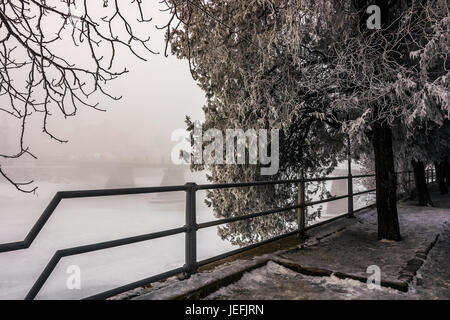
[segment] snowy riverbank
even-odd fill
[[[197,297],[209,299],[450,299],[450,269],[448,263],[450,259],[450,197],[434,195],[436,204],[441,207],[418,207],[410,203],[399,203],[399,217],[403,238],[401,242],[376,241],[376,211],[372,209],[358,215],[356,219],[342,219],[310,231],[310,239],[300,247],[254,258],[254,260],[240,260],[218,267],[214,270],[194,275],[190,279],[182,281],[175,279],[154,286],[154,288],[141,291],[137,299],[154,299],[180,297]],[[381,288],[369,289],[365,280],[371,275],[366,272],[369,265],[377,265],[381,271]],[[227,283],[217,291],[217,283]],[[229,285],[232,276],[238,279]],[[199,292],[208,293],[202,296]]]

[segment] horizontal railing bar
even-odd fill
[[[186,232],[187,228],[185,227],[181,227],[173,229],[151,233],[147,234],[109,241],[76,247],[65,249],[59,250],[61,253],[61,257],[65,257],[74,255],[102,250],[135,243],[151,240],[174,235]]]
[[[305,231],[321,226],[326,224],[344,217],[347,217],[348,215],[348,211],[347,213],[340,215],[337,216],[326,220],[312,225],[306,227],[304,230]],[[372,204],[355,210],[354,209],[353,213],[356,213],[372,207],[376,204]]]
[[[198,228],[200,229],[219,225],[231,222],[237,222],[235,221],[245,220],[253,218],[267,215],[282,212],[300,208],[303,205],[292,205],[294,206],[290,206],[281,208],[277,208],[246,215],[238,216],[211,221],[203,223],[198,224]]]
[[[358,192],[354,193],[353,196],[356,196],[361,195],[367,193],[375,192],[376,190],[376,188],[373,189],[365,190]]]
[[[318,178],[294,179],[286,180],[264,181],[260,181],[237,183],[210,184],[197,185],[197,190],[203,190],[222,189],[227,188],[242,187],[261,186],[268,185],[287,184],[291,183],[312,182],[330,181],[337,180],[341,180],[348,179],[348,176],[330,176],[326,177]],[[358,178],[371,177],[375,177],[375,174],[365,174],[361,175],[354,175],[351,177],[355,179]]]
[[[198,185],[197,188],[199,190],[206,190],[221,189],[232,188],[247,187],[258,186],[275,185],[280,184],[299,183],[303,180],[299,179],[294,179],[292,180],[284,180],[272,181],[274,180],[266,181],[256,181],[252,182],[234,183],[212,184],[206,184]]]
[[[345,195],[332,197],[325,199],[309,202],[305,203],[305,207],[313,206],[316,205],[324,203],[338,200],[346,198],[350,197],[349,196],[348,194]]]
[[[338,200],[349,197],[346,195],[342,195],[344,196],[333,197],[325,199],[307,203],[303,205],[295,205],[279,208],[272,209],[251,214],[244,215],[221,219],[213,221],[205,222],[197,225],[199,229],[220,225],[227,223],[239,221],[253,218],[287,211],[297,209],[302,207],[306,207],[315,205],[327,202]]]
[[[277,236],[273,238],[262,241],[257,243],[227,252],[198,262],[198,265],[201,266],[214,262],[245,251],[258,247],[271,242],[285,238],[299,233],[301,231],[297,230],[296,230],[291,232]]]
[[[337,180],[341,180],[348,179],[348,176],[327,176],[329,177],[315,178],[300,179],[282,180],[260,181],[237,183],[210,184],[197,185],[197,190],[205,190],[220,189],[231,188],[244,187],[259,186],[270,185],[285,184],[307,182],[316,182]],[[352,176],[355,178],[365,177],[372,176],[376,175],[359,175],[357,176]]]
[[[305,231],[321,226],[326,224],[344,217],[348,216],[348,211],[347,213],[340,215],[337,216],[326,220],[309,226],[304,229]],[[373,204],[367,206],[354,210],[353,213],[356,213],[372,207],[375,205]]]
[[[361,174],[359,175],[352,175],[352,178],[355,179],[360,178],[375,177],[375,174]]]
[[[168,278],[187,271],[186,267],[182,267],[175,269],[153,276],[131,283],[120,287],[116,288],[81,299],[84,300],[101,300],[106,299],[119,294],[123,293],[127,291],[132,290],[145,285]]]
[[[96,197],[110,196],[129,195],[140,194],[169,192],[184,191],[187,189],[185,185],[177,185],[173,186],[148,187],[134,188],[108,189],[87,190],[69,191],[62,191],[60,192],[63,199],[77,198]]]
[[[46,266],[43,271],[35,282],[25,298],[25,300],[29,300],[34,299],[60,260],[65,257],[101,250],[150,240],[182,233],[187,231],[187,227],[178,228],[131,237],[124,238],[116,240],[109,241],[93,244],[57,250]]]

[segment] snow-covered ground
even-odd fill
[[[374,209],[368,210],[358,215],[356,219],[342,219],[309,231],[310,239],[304,244],[296,248],[256,257],[252,260],[239,260],[220,266],[213,270],[194,275],[189,279],[181,281],[173,278],[164,283],[155,284],[154,288],[141,290],[137,299],[165,299],[185,294],[191,295],[198,289],[233,274],[251,269],[243,274],[242,278],[232,284],[223,286],[218,290],[209,294],[205,299],[400,299],[450,299],[450,196],[440,196],[433,194],[437,207],[418,207],[411,203],[399,203],[399,217],[403,239],[399,242],[378,241],[376,233],[376,213]],[[367,272],[367,268],[374,265],[380,267],[382,287],[370,289],[365,280],[372,274]],[[410,282],[406,282],[401,277],[419,255],[423,263]],[[313,275],[296,271],[286,265],[286,262],[312,270],[328,270],[330,275],[317,274]],[[389,287],[388,282],[398,284],[407,283],[409,292],[403,292]],[[360,281],[351,278],[360,276]]]
[[[368,214],[361,215],[355,223],[350,224],[346,221],[341,221],[339,228],[347,228],[309,247],[278,255],[304,266],[310,266],[357,275],[370,276],[366,273],[368,265],[376,265],[380,267],[382,280],[396,281],[409,260],[413,259],[417,251],[423,251],[439,235],[438,241],[430,252],[410,285],[407,293],[385,287],[369,289],[366,283],[350,279],[340,279],[333,275],[322,277],[300,274],[271,261],[265,266],[245,274],[240,281],[221,289],[206,298],[208,299],[450,299],[450,196],[446,200],[442,196],[438,202],[445,208],[422,208],[404,204],[400,204],[400,220],[403,237],[401,242],[376,241],[375,211],[371,210]]]
[[[340,279],[333,275],[329,277],[317,277],[304,275],[293,271],[270,260],[267,265],[263,267],[247,273],[236,283],[220,289],[206,298],[208,300],[213,300],[240,299],[245,300],[249,299],[256,300],[284,300],[288,299],[295,300],[350,299],[396,299],[400,296],[397,290],[384,288],[380,289],[368,289],[367,286],[359,281],[350,279]]]

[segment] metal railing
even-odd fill
[[[141,188],[109,189],[103,190],[68,191],[57,192],[49,204],[23,241],[0,244],[0,253],[29,248],[60,202],[64,199],[126,195],[144,194],[183,191],[186,195],[185,225],[172,229],[92,244],[68,248],[56,251],[25,297],[26,301],[35,298],[61,259],[65,257],[102,250],[185,233],[185,262],[184,266],[103,292],[84,298],[85,299],[104,299],[168,277],[182,273],[191,274],[195,273],[199,267],[244,251],[287,237],[297,234],[301,234],[312,228],[317,227],[343,217],[353,217],[353,214],[373,206],[373,204],[354,210],[353,207],[354,197],[373,192],[377,189],[353,192],[353,179],[374,177],[374,174],[350,175],[346,176],[270,181],[218,184],[206,184],[198,185],[194,183],[188,183],[184,185]],[[348,187],[348,195],[336,196],[321,200],[305,202],[304,199],[295,205],[211,221],[198,224],[196,217],[196,196],[198,191],[203,190],[249,187],[285,184],[299,184],[300,188],[305,188],[305,183],[347,179]],[[300,221],[306,221],[305,208],[315,205],[348,198],[348,212],[325,221],[308,226],[304,223],[299,224],[299,228],[291,232],[241,248],[224,253],[201,261],[197,261],[197,234],[198,230],[233,222],[285,212],[296,209],[300,209]],[[434,170],[427,170],[427,183],[432,182],[434,178]],[[402,174],[411,172],[399,172]]]

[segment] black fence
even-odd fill
[[[0,244],[0,253],[29,248],[62,199],[144,194],[185,191],[186,195],[186,224],[177,228],[109,241],[57,250],[29,291],[25,298],[27,300],[34,299],[41,289],[61,259],[70,256],[112,248],[170,236],[178,234],[185,233],[185,262],[184,266],[103,292],[84,298],[85,299],[104,299],[181,273],[192,274],[196,272],[198,267],[265,244],[277,240],[297,234],[344,217],[353,217],[354,213],[372,207],[373,204],[354,210],[353,207],[354,197],[376,191],[371,189],[353,193],[353,179],[374,177],[374,174],[362,175],[352,175],[345,176],[287,180],[220,184],[208,184],[198,185],[194,183],[188,183],[184,185],[141,188],[135,188],[57,192],[47,207],[23,241]],[[197,224],[196,213],[196,195],[198,190],[205,190],[287,184],[298,184],[301,190],[305,190],[305,183],[338,180],[347,179],[348,194],[315,201],[305,202],[303,197],[294,205]],[[299,216],[299,228],[288,233],[200,261],[197,260],[197,231],[201,229],[258,217],[287,212],[298,208]],[[345,198],[348,198],[348,212],[322,222],[307,226],[305,222],[305,208],[316,205]],[[427,183],[435,181],[435,173],[431,169],[426,171]],[[400,172],[396,175],[408,174],[407,182],[411,183],[411,172]]]

